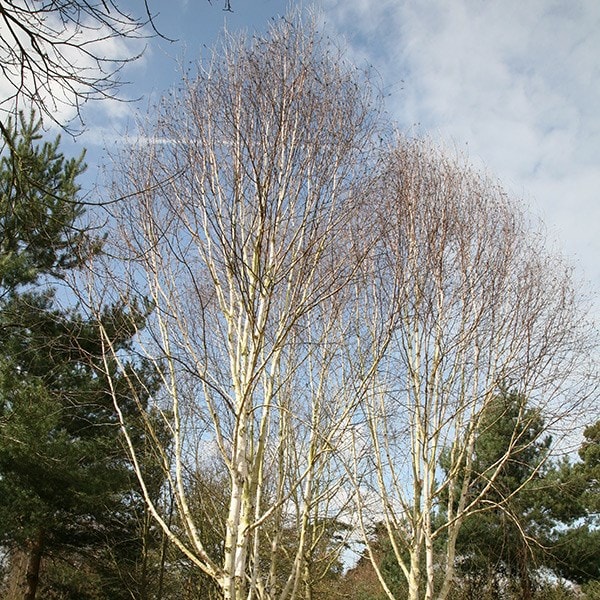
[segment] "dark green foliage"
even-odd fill
[[[59,556],[89,553],[94,556],[96,570],[102,569],[106,563],[98,560],[106,547],[113,553],[135,555],[140,552],[139,523],[144,516],[144,505],[137,491],[137,482],[129,466],[107,383],[97,362],[100,349],[96,322],[83,320],[76,314],[69,315],[50,310],[38,296],[36,304],[28,294],[26,308],[22,307],[20,313],[26,319],[21,326],[9,328],[2,341],[15,351],[10,361],[6,358],[0,373],[1,425],[3,443],[0,448],[0,540],[9,545],[26,545],[28,540],[42,531],[46,553]],[[132,415],[137,413],[137,407],[124,396],[122,407]],[[139,373],[150,392],[154,387],[152,373]],[[16,310],[11,316],[13,326],[20,303],[15,300],[10,306]],[[139,446],[144,442],[141,427],[136,440]],[[125,384],[121,382],[123,394],[127,392]],[[112,592],[105,597],[119,598]],[[81,597],[79,591],[72,597]]]
[[[580,465],[576,467],[576,471],[586,480],[586,487],[582,500],[589,514],[600,517],[600,420],[588,427],[584,431],[584,441],[579,451],[581,461]]]
[[[553,513],[561,524],[555,531],[552,553],[554,570],[563,577],[581,584],[600,580],[600,532],[599,526],[600,497],[600,421],[584,429],[584,440],[579,450],[580,461],[573,464],[566,461],[555,467],[552,476],[557,483],[556,487],[557,493],[552,496],[550,506]]]
[[[147,440],[142,417],[157,419],[146,412],[146,402],[159,385],[156,373],[141,361],[131,362],[128,367],[136,375],[128,380],[102,356],[101,326],[123,356],[132,353],[132,335],[145,319],[147,307],[126,311],[120,306],[106,307],[99,320],[74,308],[62,308],[51,284],[101,249],[98,240],[77,228],[84,211],[77,199],[76,177],[83,171],[82,159],[66,160],[58,150],[59,141],[39,144],[39,122],[21,120],[18,132],[10,123],[11,143],[4,147],[0,160],[1,209],[0,238],[0,545],[10,549],[16,566],[18,554],[29,555],[34,547],[42,549],[41,596],[49,598],[132,598],[126,579],[136,573],[148,544],[157,544],[159,535],[143,525],[147,516],[120,432],[111,389],[117,394],[146,468],[155,470],[151,477],[158,494],[163,481]],[[139,389],[131,390],[129,381],[136,381]]]
[[[466,519],[459,535],[457,549],[460,584],[456,592],[460,598],[499,598],[507,594],[523,599],[543,597],[551,587],[553,596],[562,593],[569,598],[571,593],[568,588],[561,592],[556,586],[544,581],[540,569],[545,568],[570,581],[581,584],[600,580],[600,531],[597,526],[598,510],[600,503],[598,484],[600,480],[600,422],[584,430],[584,441],[579,451],[580,462],[573,464],[567,459],[554,462],[547,460],[549,438],[543,436],[544,426],[542,415],[527,406],[526,399],[516,394],[500,394],[483,416],[475,449],[474,472],[478,475],[471,490],[476,494],[488,481],[498,465],[503,464],[483,500],[494,505],[492,509],[474,514]]]
[[[555,540],[552,550],[555,558],[554,569],[563,577],[579,584],[600,579],[600,530],[590,527],[587,523],[560,533]]]
[[[59,278],[64,271],[77,265],[88,256],[99,249],[98,242],[91,237],[88,232],[77,229],[77,219],[83,215],[83,206],[76,201],[79,188],[76,179],[86,168],[83,162],[83,154],[78,158],[68,159],[59,151],[60,137],[53,142],[41,142],[41,122],[32,117],[28,120],[21,113],[18,126],[9,121],[5,128],[7,137],[3,137],[3,144],[0,150],[0,288],[3,294],[18,287],[35,282],[42,275],[48,274]]]
[[[498,395],[483,414],[475,447],[473,470],[475,477],[470,493],[479,494],[492,481],[484,496],[482,506],[486,505],[492,507],[465,519],[457,542],[458,570],[466,590],[471,589],[476,594],[486,592],[490,598],[500,597],[500,582],[513,581],[524,600],[532,597],[535,576],[534,572],[538,565],[537,547],[530,540],[546,540],[553,523],[547,517],[541,498],[544,471],[543,467],[551,439],[543,436],[544,424],[540,414],[527,406],[526,398],[516,393],[504,392]]]

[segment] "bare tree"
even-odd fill
[[[346,501],[340,491],[344,474],[335,451],[356,407],[345,392],[352,321],[353,285],[364,254],[362,241],[353,234],[374,163],[379,109],[368,84],[314,28],[291,18],[273,24],[266,36],[251,39],[226,38],[209,63],[200,64],[197,77],[184,83],[183,90],[164,100],[157,120],[142,133],[139,143],[120,158],[115,195],[126,198],[113,216],[119,234],[114,250],[124,261],[111,269],[124,303],[145,296],[153,308],[147,329],[139,335],[139,349],[161,374],[164,396],[155,398],[173,435],[173,458],[158,446],[176,500],[180,527],[169,527],[148,495],[146,499],[158,523],[183,554],[221,587],[225,599],[305,597],[339,551],[322,542],[328,526],[343,513]],[[196,457],[209,454],[221,463],[229,476],[220,557],[211,551],[189,502],[190,477],[201,465]],[[111,351],[107,336],[106,361],[118,360],[127,372],[125,355]]]
[[[356,378],[368,382],[362,399],[364,426],[357,432],[352,466],[359,500],[357,512],[369,553],[388,596],[394,598],[376,562],[369,534],[376,523],[384,528],[408,586],[410,600],[447,598],[454,576],[456,540],[465,515],[490,508],[485,499],[507,460],[525,450],[523,434],[536,411],[521,411],[507,452],[482,475],[472,471],[474,445],[482,415],[503,388],[525,396],[552,427],[587,399],[594,388],[590,377],[591,331],[582,316],[567,266],[544,249],[542,236],[534,234],[523,215],[498,185],[422,142],[400,139],[387,158],[387,166],[377,186],[373,187],[371,214],[377,215],[375,251],[370,259],[371,279],[378,282],[372,294],[372,310],[363,315],[358,328],[363,356]],[[445,470],[439,467],[444,456]]]
[[[340,548],[323,541],[341,519],[359,529],[373,558],[369,528],[382,523],[408,584],[411,600],[447,597],[453,578],[456,540],[465,516],[481,510],[507,458],[523,444],[517,432],[507,454],[483,474],[471,471],[475,440],[483,414],[503,385],[530,399],[552,427],[590,392],[584,358],[591,350],[567,268],[543,250],[541,238],[531,234],[525,219],[497,185],[421,142],[401,140],[382,153],[383,122],[370,86],[313,28],[293,19],[282,19],[263,37],[226,39],[194,77],[163,101],[156,117],[116,161],[115,204],[113,263],[89,284],[91,293],[115,293],[137,313],[141,296],[152,310],[135,347],[162,377],[162,393],[154,399],[173,437],[173,453],[167,452],[151,429],[177,508],[177,527],[164,520],[149,494],[145,497],[153,516],[182,554],[218,585],[226,599],[310,597],[312,588],[337,558]],[[227,483],[218,504],[224,513],[209,533],[190,494],[206,456],[225,470]],[[126,355],[111,348],[106,334],[106,361],[117,361],[128,374]],[[514,432],[526,430],[528,413],[523,412]],[[131,443],[129,448],[143,488],[144,480]],[[393,596],[373,557],[382,586]],[[101,306],[102,297],[95,296],[89,306]]]

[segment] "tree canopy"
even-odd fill
[[[581,314],[569,267],[543,247],[543,236],[497,182],[427,142],[398,135],[381,109],[378,93],[361,71],[351,66],[315,24],[292,17],[273,23],[265,35],[229,36],[148,117],[135,141],[114,162],[114,236],[110,238],[112,262],[98,263],[90,273],[90,289],[111,290],[120,298],[147,296],[156,308],[138,338],[139,348],[162,376],[160,404],[173,411],[173,463],[163,463],[180,520],[168,523],[147,497],[156,521],[187,561],[212,580],[225,599],[277,597],[283,600],[310,596],[330,572],[350,534],[360,535],[385,594],[395,597],[375,558],[382,541],[371,536],[376,519],[413,600],[446,600],[452,592],[459,560],[457,539],[468,518],[508,504],[516,486],[536,477],[536,451],[551,452],[543,443],[546,426],[577,410],[592,393],[588,366],[593,340]],[[218,532],[206,525],[209,506],[196,512],[192,484],[208,453],[227,475],[218,502],[225,507]],[[480,430],[493,424],[506,445],[484,448]],[[498,417],[498,396],[504,381],[515,395]],[[119,362],[121,352],[105,338],[109,356]],[[448,460],[445,473],[439,466],[444,452]]]

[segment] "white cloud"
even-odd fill
[[[392,93],[387,106],[403,125],[468,150],[470,158],[498,175],[510,190],[524,195],[545,218],[551,231],[560,233],[566,253],[579,259],[596,289],[600,291],[600,243],[596,241],[600,199],[600,114],[597,110],[600,93],[600,4],[595,0],[580,0],[566,3],[558,0],[484,2],[480,0],[409,0],[374,2],[367,0],[322,0],[326,20],[345,36],[356,60],[373,63]],[[396,85],[403,79],[402,90]]]
[[[56,46],[44,43],[41,33],[35,38],[42,51],[58,65],[59,76],[46,78],[43,61],[27,36],[18,28],[13,31],[20,43],[36,66],[34,70],[37,78],[35,83],[30,71],[26,68],[22,74],[17,51],[12,57],[8,48],[14,46],[13,33],[9,32],[4,21],[0,21],[0,33],[2,57],[6,64],[0,75],[0,100],[3,110],[10,110],[14,104],[15,93],[21,84],[32,93],[36,91],[44,105],[58,123],[68,123],[77,117],[77,104],[82,96],[93,91],[80,80],[101,82],[106,77],[109,81],[122,79],[121,72],[113,73],[123,64],[123,71],[129,70],[127,59],[137,56],[144,48],[144,41],[133,37],[115,36],[108,27],[82,18],[81,26],[77,27],[71,22],[63,23],[54,13],[49,13],[41,22],[31,18],[33,31],[39,31],[56,42]],[[108,98],[99,103],[102,113],[110,118],[121,118],[130,113],[127,104]],[[29,110],[29,98],[20,91],[17,97],[18,107]],[[143,58],[131,64],[143,62]]]

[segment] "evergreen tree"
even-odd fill
[[[558,576],[580,584],[592,584],[600,579],[600,532],[597,527],[600,508],[600,421],[585,429],[578,462],[547,460],[547,450],[550,440],[541,436],[544,426],[542,415],[527,406],[527,400],[518,394],[506,393],[500,395],[482,419],[475,449],[474,470],[480,476],[471,493],[478,493],[487,480],[486,476],[511,444],[514,448],[486,495],[485,501],[494,508],[473,515],[465,520],[457,544],[458,568],[462,593],[468,598],[498,598],[506,596],[507,588],[512,589],[512,598],[532,599],[541,567],[552,571]]]
[[[555,529],[552,552],[553,560],[552,567],[559,575],[579,584],[588,584],[595,581],[600,581],[600,517],[600,420],[584,429],[584,440],[579,450],[579,461],[574,463],[566,460],[555,466],[549,476],[554,484],[550,488],[553,492],[548,506],[560,526]]]
[[[63,308],[53,284],[101,249],[101,241],[79,226],[85,209],[78,200],[79,187],[75,179],[84,171],[83,157],[67,160],[59,150],[60,139],[41,143],[40,122],[22,117],[18,125],[9,122],[5,127],[12,137],[0,154],[0,544],[10,550],[10,569],[6,583],[8,597],[32,600],[36,595],[40,573],[51,573],[53,561],[63,560],[81,580],[94,581],[94,591],[85,591],[84,581],[73,589],[73,577],[59,569],[53,592],[62,598],[115,598],[132,596],[106,572],[106,550],[136,560],[142,545],[137,529],[144,510],[128,461],[113,406],[101,344],[100,325],[110,334],[116,346],[126,353],[132,350],[132,333],[144,318],[145,307],[134,313],[117,306],[106,307],[99,323],[76,307]],[[154,373],[143,364],[131,362],[141,389],[134,396],[145,401],[158,385]],[[116,365],[109,365],[110,375],[122,398],[121,408],[132,415],[140,414],[126,381],[115,374]],[[141,419],[133,437],[139,445],[145,442]],[[45,597],[52,597],[49,578],[42,582]]]
[[[548,539],[553,522],[549,519],[542,500],[544,470],[550,439],[541,435],[545,429],[542,415],[527,406],[527,399],[517,393],[501,392],[481,418],[472,468],[478,476],[472,488],[472,494],[478,494],[488,486],[491,472],[495,474],[481,504],[490,508],[472,515],[465,520],[457,541],[458,569],[468,597],[471,590],[477,597],[483,597],[485,591],[490,598],[503,597],[502,587],[516,587],[518,597],[526,600],[533,597],[535,570],[540,563],[536,543]],[[505,461],[508,448],[512,449]]]
[[[0,150],[0,293],[3,298],[8,294],[40,280],[44,276],[62,277],[67,270],[75,267],[90,254],[99,251],[99,241],[88,233],[77,228],[78,220],[83,214],[84,206],[76,200],[80,188],[75,180],[85,171],[84,155],[67,160],[59,150],[60,136],[52,142],[42,142],[41,123],[32,116],[28,119],[21,113],[18,125],[9,120],[5,128],[9,139],[4,142]]]

